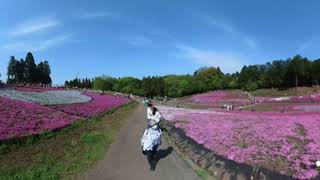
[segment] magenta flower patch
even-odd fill
[[[49,106],[52,108],[69,114],[78,116],[83,117],[89,117],[100,114],[107,111],[112,109],[123,105],[128,103],[129,101],[128,99],[120,97],[116,97],[107,95],[101,95],[94,93],[85,93],[83,94],[92,98],[91,102],[86,103],[70,104],[57,105]]]
[[[45,131],[50,131],[63,128],[69,125],[75,121],[83,118],[87,118],[110,110],[125,104],[129,102],[128,99],[117,97],[94,94],[95,93],[86,93],[83,95],[89,96],[92,100],[86,103],[70,104],[47,106],[43,106],[34,103],[15,100],[0,96],[0,141],[13,138],[18,138],[26,136],[31,135],[39,134]]]
[[[0,97],[0,140],[27,136],[30,135],[38,134],[44,131],[59,129],[65,127],[76,120],[81,118],[76,116],[71,115],[51,109],[47,107],[41,106],[33,103],[18,101],[3,97]]]

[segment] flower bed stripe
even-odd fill
[[[7,139],[23,137],[25,136],[39,134],[45,131],[59,129],[64,127],[75,121],[81,117],[79,117],[60,112],[53,109],[38,105],[33,103],[18,101],[3,97],[0,97],[0,125],[0,141]]]
[[[128,103],[129,101],[128,99],[120,97],[116,97],[108,95],[101,95],[94,93],[85,93],[83,94],[92,98],[91,102],[85,103],[71,104],[57,105],[49,106],[52,108],[69,114],[87,118],[88,117],[95,116],[112,109],[123,105]]]
[[[91,99],[90,97],[82,95],[81,92],[77,91],[55,91],[35,92],[22,92],[14,90],[8,89],[3,89],[1,90],[0,91],[0,96],[8,97],[12,99],[28,102],[32,102],[37,103],[43,105],[65,104],[80,103],[84,103],[90,101]]]

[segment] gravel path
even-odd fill
[[[118,138],[110,148],[103,159],[96,164],[93,168],[77,179],[90,180],[138,180],[195,180],[199,178],[185,162],[181,160],[168,144],[163,139],[163,143],[159,148],[160,155],[162,156],[157,165],[155,172],[151,172],[145,156],[142,155],[140,147],[140,138],[146,126],[146,120],[145,116],[146,110],[141,104],[134,112],[128,121],[128,123],[120,130],[120,134]]]

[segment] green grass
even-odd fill
[[[135,102],[107,113],[104,115],[86,120],[79,121],[66,128],[56,132],[47,132],[37,136],[29,137],[21,141],[17,141],[6,143],[2,143],[0,147],[0,180],[19,180],[44,179],[48,180],[63,179],[71,179],[82,173],[91,166],[98,160],[102,158],[118,134],[119,130],[127,118],[137,105]]]
[[[196,173],[201,179],[206,180],[207,180],[209,176],[208,172],[204,170],[199,169],[195,171],[197,172]]]

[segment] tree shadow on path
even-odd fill
[[[172,153],[173,149],[171,146],[166,149],[164,149],[158,150],[155,156],[155,166],[154,166],[155,168],[160,160],[165,158]]]

